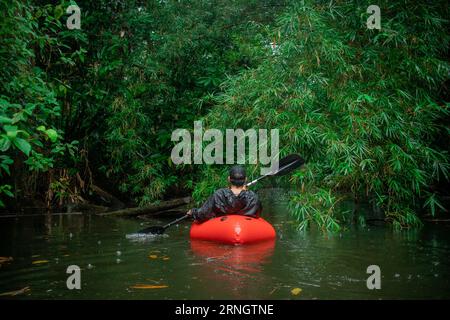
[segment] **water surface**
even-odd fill
[[[450,227],[446,225],[428,225],[417,231],[393,232],[389,227],[373,226],[357,228],[333,235],[325,235],[314,230],[301,233],[296,230],[293,218],[288,215],[285,201],[274,201],[280,198],[274,195],[265,199],[263,216],[278,230],[276,242],[249,246],[231,246],[189,241],[189,222],[168,229],[165,236],[136,241],[125,238],[143,227],[142,221],[85,215],[6,218],[0,219],[0,257],[11,257],[12,261],[0,260],[0,294],[28,287],[29,291],[13,296],[1,296],[2,299],[197,299],[413,299],[450,298]],[[68,290],[66,268],[71,265],[78,265],[81,269],[82,290]],[[366,281],[369,276],[366,272],[368,265],[379,265],[382,274],[380,290],[367,290]],[[168,219],[154,219],[149,225],[167,223]],[[301,288],[300,294],[292,295],[293,288]]]

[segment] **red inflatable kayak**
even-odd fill
[[[202,223],[194,222],[191,227],[190,234],[191,239],[204,240],[230,244],[243,244],[259,242],[267,240],[274,239],[276,235],[275,231],[271,224],[266,221],[262,218],[256,218],[240,215],[228,215],[214,218]]]

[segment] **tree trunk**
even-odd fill
[[[109,207],[113,210],[116,210],[125,208],[125,204],[121,201],[106,191],[97,186],[93,184],[90,187],[92,192],[100,199],[97,200],[101,200],[102,204],[103,205]]]

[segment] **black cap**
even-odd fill
[[[238,186],[242,186],[245,182],[246,176],[246,172],[244,167],[238,165],[232,167],[229,172],[230,182],[234,185]]]

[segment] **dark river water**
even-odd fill
[[[0,219],[0,299],[264,299],[433,299],[450,298],[450,225],[427,225],[420,230],[396,232],[385,226],[370,226],[348,230],[338,234],[328,235],[316,231],[298,232],[283,200],[265,199],[263,217],[273,224],[277,232],[277,241],[262,244],[236,247],[202,242],[191,242],[189,238],[189,221],[168,229],[166,235],[135,241],[125,237],[143,228],[141,221],[87,215],[9,218]],[[69,290],[65,282],[69,276],[66,271],[71,264],[81,267],[81,290]],[[381,273],[381,289],[369,290],[367,286],[367,268],[371,265],[379,266]],[[166,223],[171,219],[154,219],[149,225]],[[28,289],[15,295],[11,293],[24,288]]]

